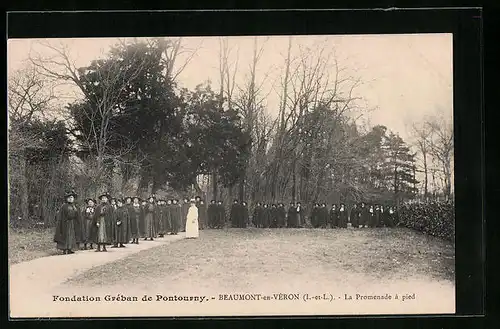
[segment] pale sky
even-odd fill
[[[334,49],[339,65],[345,68],[347,74],[360,79],[362,83],[355,91],[355,96],[363,97],[365,106],[373,110],[364,114],[363,119],[371,125],[383,124],[409,141],[408,125],[440,109],[446,118],[452,119],[452,76],[452,34],[407,34],[405,35],[348,35],[326,36],[293,36],[292,58],[298,54],[299,46],[314,49],[320,45],[324,45],[329,49]],[[217,91],[219,84],[219,37],[187,37],[183,39],[183,46],[191,49],[198,48],[197,54],[178,77],[180,85],[190,89],[207,80],[211,80],[213,89]],[[263,36],[258,38],[259,47],[264,44],[263,53],[257,68],[257,82],[265,80],[263,91],[270,114],[276,115],[279,102],[279,80],[282,75],[288,44],[288,36]],[[61,43],[70,49],[71,58],[77,66],[84,66],[89,64],[91,60],[105,55],[111,46],[117,42],[117,38],[103,38],[95,39],[51,39],[50,43],[57,44]],[[237,85],[243,83],[248,72],[253,53],[254,37],[228,37],[229,47],[232,51],[229,61],[233,63],[238,55]],[[41,48],[34,39],[9,39],[8,44],[8,72],[18,69],[28,57],[31,49],[40,52]],[[47,51],[42,55],[51,55]],[[181,57],[177,63],[183,62]]]

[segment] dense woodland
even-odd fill
[[[52,222],[65,191],[72,188],[82,197],[94,197],[105,190],[116,196],[137,195],[144,197],[151,193],[181,198],[197,194],[209,199],[224,200],[227,205],[233,198],[248,201],[250,206],[257,201],[281,202],[300,201],[305,205],[315,202],[335,203],[360,201],[398,204],[404,200],[450,198],[452,194],[453,142],[452,123],[443,121],[438,115],[412,126],[413,141],[406,141],[386,126],[367,127],[359,124],[357,113],[365,113],[353,91],[361,80],[342,76],[341,63],[321,50],[304,50],[299,58],[290,58],[290,48],[296,46],[290,37],[289,52],[282,64],[279,110],[265,108],[266,92],[255,74],[263,49],[256,40],[251,68],[239,68],[228,61],[229,46],[222,38],[220,42],[219,83],[202,82],[194,91],[180,88],[177,80],[184,63],[176,62],[183,49],[182,40],[160,38],[143,41],[118,42],[105,58],[94,60],[85,67],[75,67],[65,48],[45,44],[55,55],[50,57],[32,55],[26,66],[9,76],[8,93],[9,125],[9,174],[11,222]],[[68,83],[78,91],[80,97],[64,106],[54,105],[59,98],[56,87]],[[237,69],[248,70],[246,84],[235,85],[234,76]]]

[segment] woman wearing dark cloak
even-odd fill
[[[133,197],[133,203],[129,206],[130,224],[130,239],[132,240],[131,244],[139,244],[140,232],[140,225],[141,219],[143,215],[143,211],[142,207],[140,203],[141,201],[139,197]]]
[[[82,237],[83,249],[87,251],[87,245],[91,245],[89,249],[93,249],[93,244],[94,242],[91,235],[92,231],[92,225],[94,220],[95,212],[95,200],[91,199],[86,200],[87,205],[83,212],[81,217]]]
[[[273,203],[271,206],[270,211],[270,223],[269,227],[272,228],[277,228],[278,226],[278,217],[277,208],[276,204]]]
[[[279,203],[277,211],[278,219],[278,228],[282,228],[286,227],[286,211],[283,203]]]
[[[145,206],[144,213],[144,217],[145,233],[144,238],[145,240],[149,239],[153,242],[155,235],[156,237],[155,227],[154,222],[155,224],[155,219],[157,216],[157,211],[155,202],[155,198],[154,196],[150,196],[148,200],[148,204]]]
[[[288,210],[287,227],[290,228],[296,228],[298,227],[297,214],[297,208],[296,208],[294,203],[292,202],[289,207]]]
[[[341,203],[339,208],[338,213],[339,227],[342,228],[347,228],[348,219],[348,215],[347,210],[344,203]]]
[[[361,227],[366,227],[369,225],[370,215],[368,207],[367,208],[364,202],[362,202],[360,207],[359,209],[360,219],[359,223]]]
[[[208,227],[207,210],[207,208],[205,202],[202,200],[200,200],[197,205],[199,213],[199,222],[200,226],[199,229],[202,230],[206,228],[204,227]]]
[[[317,228],[320,226],[319,219],[319,204],[317,203],[315,203],[311,211],[310,218],[310,222],[313,228]]]
[[[216,228],[217,216],[217,207],[216,200],[211,200],[207,210],[208,222],[208,227],[214,229],[212,228]]]
[[[54,237],[54,242],[56,242],[57,249],[62,250],[64,254],[72,254],[77,247],[76,232],[81,230],[77,230],[76,227],[79,223],[80,212],[74,203],[77,194],[73,191],[65,194],[65,199],[66,201],[59,210],[56,216],[57,220],[56,229]]]
[[[157,236],[160,237],[164,237],[165,233],[165,215],[166,217],[165,211],[164,200],[158,200],[157,205],[157,211],[156,226]]]
[[[144,217],[146,207],[148,203],[146,200],[141,200],[141,203],[142,215],[140,218],[139,228],[140,230],[140,237],[143,238],[145,237],[145,215]]]
[[[172,231],[172,215],[173,201],[174,200],[171,199],[167,200],[164,210],[165,211],[164,218],[164,222],[165,234],[170,234]]]
[[[179,200],[175,199],[174,199],[172,204],[171,211],[171,235],[177,235],[180,229],[182,212],[182,207],[179,203]]]
[[[101,252],[101,246],[103,252],[107,252],[106,245],[112,244],[112,239],[113,235],[112,228],[113,228],[112,221],[114,219],[112,206],[107,202],[110,198],[109,194],[105,193],[99,196],[100,203],[97,207],[95,211],[96,215],[94,217],[93,231],[92,234],[93,240],[97,245],[96,252]]]
[[[223,202],[219,200],[217,204],[217,228],[220,229],[224,228],[226,223],[226,211]]]
[[[319,214],[319,227],[324,229],[327,228],[329,212],[328,213],[328,209],[325,203],[322,203],[320,207],[318,212]]]
[[[129,232],[130,228],[130,223],[129,212],[127,207],[123,205],[123,200],[119,199],[117,201],[117,208],[115,211],[115,240],[117,245],[121,248],[125,247],[124,243],[128,243],[130,240]]]
[[[359,226],[359,218],[360,216],[359,209],[356,203],[355,203],[352,208],[350,212],[350,219],[351,227],[356,228],[360,227]]]
[[[238,200],[234,200],[230,210],[230,215],[231,227],[235,228],[240,226],[239,223],[242,213],[242,209],[240,203],[239,204]]]
[[[375,209],[373,205],[370,205],[368,208],[368,221],[366,222],[370,228],[376,227],[375,226],[376,216]]]
[[[268,204],[264,204],[262,216],[262,227],[265,228],[270,228],[271,226],[271,217],[272,219],[271,209]]]
[[[332,204],[332,207],[329,212],[329,219],[330,227],[333,228],[339,227],[339,212],[337,208],[336,204]]]

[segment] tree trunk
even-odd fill
[[[428,174],[427,161],[427,157],[426,152],[423,152],[424,166],[424,199],[427,200],[428,192]]]
[[[21,199],[20,197],[21,216],[23,221],[27,221],[29,218],[29,188],[28,184],[27,175],[26,156],[24,152],[20,152],[19,160],[20,168],[20,193]]]
[[[217,196],[218,186],[217,173],[217,169],[213,169],[212,174],[212,179],[211,177],[212,182],[212,186],[213,190],[212,191],[213,195],[213,199],[218,201]]]
[[[143,195],[144,197],[147,193],[149,188],[149,178],[147,174],[143,172],[144,173],[141,173],[137,190],[137,195],[139,196]]]
[[[294,202],[294,204],[297,200],[296,189],[297,191],[296,173],[296,162],[294,159],[293,165],[292,176],[293,180],[292,191],[292,202]]]
[[[245,184],[246,178],[244,173],[243,176],[241,179],[239,186],[239,191],[238,196],[241,201],[245,200]]]

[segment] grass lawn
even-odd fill
[[[448,242],[404,228],[354,229],[248,229],[208,230],[200,231],[200,238],[195,240],[185,239],[134,254],[124,259],[96,267],[68,280],[65,284],[75,287],[132,286],[139,288],[150,286],[181,289],[184,281],[199,288],[216,289],[227,288],[244,290],[272,284],[277,285],[285,281],[289,286],[295,282],[298,287],[305,283],[315,284],[319,287],[333,281],[337,284],[344,282],[351,284],[353,280],[376,282],[390,282],[395,280],[420,279],[431,281],[445,281],[454,282],[455,276],[454,246]]]
[[[49,228],[47,229],[9,229],[9,243],[8,252],[9,264],[14,264],[39,258],[59,254],[53,241],[54,232],[54,228]]]

